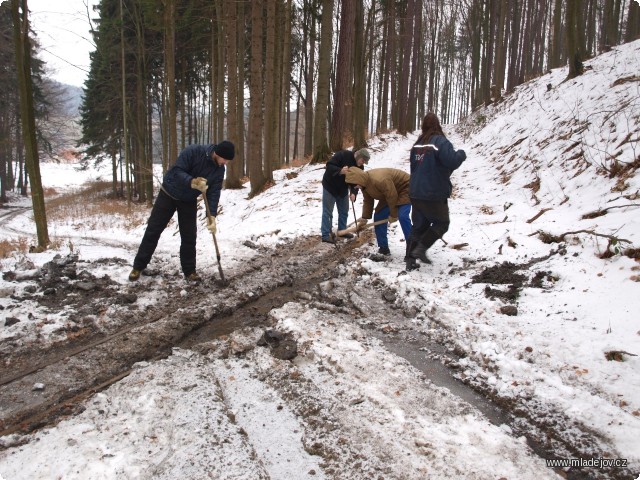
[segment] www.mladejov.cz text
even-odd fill
[[[564,459],[554,458],[552,459],[546,459],[546,465],[550,468],[583,468],[587,467],[596,468],[625,468],[629,465],[627,459],[613,458],[576,458]]]

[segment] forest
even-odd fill
[[[617,45],[637,39],[640,34],[640,4],[634,0],[366,0],[263,0],[102,0],[91,16],[95,45],[80,111],[81,136],[77,143],[84,161],[111,162],[114,196],[150,204],[154,194],[152,164],[161,162],[165,171],[185,145],[230,140],[236,145],[236,157],[227,170],[225,188],[237,188],[249,180],[253,197],[273,184],[273,171],[294,161],[324,162],[338,149],[366,147],[369,136],[393,130],[403,135],[416,130],[426,112],[436,112],[443,123],[454,123],[481,106],[499,101],[521,84],[558,67],[569,65],[569,78],[582,74],[584,61]],[[47,155],[51,139],[41,133],[56,100],[50,98],[42,63],[38,59],[38,41],[30,32],[27,0],[5,0],[0,6],[0,173],[2,201],[7,201],[6,192],[31,186],[40,248],[47,246],[46,218],[39,179],[38,161]]]

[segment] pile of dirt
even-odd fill
[[[485,288],[484,292],[486,297],[493,300],[498,299],[511,304],[516,303],[523,288],[547,288],[557,281],[557,277],[548,271],[529,272],[530,267],[542,259],[535,259],[532,261],[521,264],[515,264],[511,262],[504,262],[500,264],[489,266],[477,274],[472,277],[472,283],[484,283],[488,284]],[[506,288],[492,288],[488,285],[506,285]],[[511,308],[502,313],[512,312]]]

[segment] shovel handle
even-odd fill
[[[373,227],[388,222],[388,218],[380,220],[374,222],[365,224],[363,227],[358,228],[358,226],[351,226],[343,230],[339,230],[337,233],[338,236],[341,236],[347,233],[351,233],[357,231],[363,230],[367,228]]]
[[[221,261],[221,257],[215,233],[211,232],[216,252],[216,256],[218,265],[218,269],[222,282],[225,283],[226,281],[222,269],[220,261]],[[211,223],[211,214],[209,205],[205,194],[203,191],[202,195],[203,201],[205,205],[208,222]]]
[[[351,201],[352,207],[352,209],[354,217],[355,223],[357,223],[357,219],[355,209],[355,205],[353,200]],[[360,231],[358,228],[356,231],[357,237],[359,237],[359,233]]]

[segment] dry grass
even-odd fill
[[[83,189],[49,200],[46,204],[48,220],[57,223],[81,223],[89,227],[103,225],[107,223],[121,223],[124,229],[133,229],[145,222],[149,212],[148,206],[136,203],[129,203],[125,199],[113,196],[110,182],[93,182],[87,184]]]
[[[29,240],[25,237],[21,237],[15,240],[0,240],[0,258],[9,258],[13,254],[17,252],[19,253],[26,254],[29,249]]]

